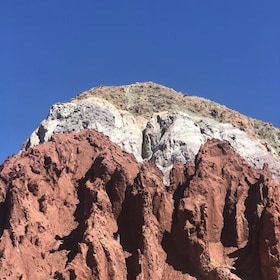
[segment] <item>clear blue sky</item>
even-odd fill
[[[273,123],[276,127],[280,127],[279,111],[280,73],[280,1],[240,0],[231,1],[219,0],[179,0],[175,1],[157,0],[126,1],[64,0],[33,1],[27,0],[3,0],[0,4],[0,34],[1,38],[0,51],[1,133],[0,164],[9,155],[17,153],[24,141],[47,115],[51,105],[56,102],[67,101],[78,93],[98,85],[117,85],[128,84],[140,81],[153,81],[192,95],[201,96],[223,104],[244,114]]]

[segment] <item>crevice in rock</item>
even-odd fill
[[[88,248],[86,259],[86,262],[87,266],[91,269],[92,275],[96,275],[97,269],[97,263],[95,258],[94,257],[94,251],[93,244],[89,242],[86,243]]]
[[[77,278],[77,276],[74,270],[72,269],[70,269],[69,272],[70,276],[70,280],[76,280]]]
[[[231,252],[228,256],[233,259],[236,259],[233,265],[235,269],[231,271],[243,280],[250,280],[255,279],[262,280],[262,276],[260,269],[260,263],[255,260],[254,258],[258,256],[258,252],[252,252],[252,248],[248,243],[245,247],[238,249],[232,253]]]
[[[229,256],[232,257],[238,257],[234,265],[236,269],[236,273],[240,278],[245,280],[256,279],[261,279],[261,269],[259,255],[259,247],[258,242],[260,230],[260,219],[257,214],[258,208],[258,204],[262,203],[259,191],[260,185],[260,180],[253,184],[249,181],[247,177],[244,178],[249,187],[247,197],[245,201],[245,210],[244,215],[248,222],[249,233],[247,245],[245,247],[238,250]]]
[[[233,201],[231,197],[231,189],[228,189],[225,200],[223,215],[224,226],[221,233],[221,243],[226,247],[237,247],[238,245],[238,237],[237,233],[236,214],[237,216],[236,209],[236,201]]]
[[[173,234],[167,231],[165,231],[163,235],[163,239],[162,240],[161,245],[163,249],[166,253],[167,254],[166,263],[172,266],[174,269],[183,273],[189,273],[191,272],[187,269],[186,264],[182,258],[180,258],[180,255],[179,255],[173,242],[174,234]]]
[[[137,276],[141,273],[141,265],[139,262],[139,257],[137,253],[135,253],[125,259],[127,270],[127,280],[136,280]]]
[[[57,271],[54,273],[54,279],[57,280],[66,280],[62,273],[61,273]]]
[[[141,157],[144,159],[149,159],[152,155],[151,140],[149,136],[146,132],[146,127],[142,132],[142,142],[141,153]]]
[[[44,143],[45,141],[45,137],[46,133],[48,130],[41,124],[39,128],[38,127],[37,135],[39,139],[39,143]]]
[[[0,203],[0,237],[1,237],[5,229],[7,229],[9,225],[9,217],[8,213],[10,213],[11,203],[9,202],[10,200],[11,195],[9,191],[8,191],[6,195],[5,201]]]
[[[118,225],[118,231],[120,238],[120,242],[123,248],[123,251],[128,253],[130,255],[126,258],[127,274],[127,279],[134,280],[141,271],[139,260],[139,256],[143,251],[144,246],[143,237],[142,226],[144,225],[143,208],[144,199],[141,193],[138,192],[134,193],[133,190],[133,186],[126,188],[124,203],[123,202],[121,211],[117,221]]]
[[[6,183],[8,184],[7,189],[6,196],[4,201],[0,203],[0,237],[2,236],[5,229],[9,230],[10,231],[10,235],[12,240],[12,243],[15,247],[15,238],[10,221],[12,213],[12,209],[15,204],[15,197],[14,199],[15,194],[13,190],[13,186],[12,183]],[[18,204],[18,201],[16,201],[16,204]]]

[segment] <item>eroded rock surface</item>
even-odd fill
[[[136,121],[134,117],[126,111],[118,110],[111,104],[105,100],[98,98],[91,98],[88,100],[84,100],[78,103],[60,103],[53,105],[47,118],[40,125],[37,130],[33,132],[31,136],[25,145],[25,148],[27,148],[49,141],[53,134],[69,133],[75,131],[79,131],[85,129],[94,129],[110,137],[111,141],[119,145],[125,152],[133,153],[138,160],[141,160],[142,136],[142,132],[136,124]]]
[[[46,143],[31,148],[19,155],[6,160],[0,169],[0,253],[0,279],[167,279],[247,279],[274,280],[279,279],[280,272],[279,217],[279,186],[272,178],[266,164],[262,170],[256,170],[234,151],[230,144],[216,139],[209,140],[201,147],[193,163],[176,163],[171,171],[169,187],[164,184],[162,174],[152,159],[138,163],[134,156],[123,151],[107,137],[93,130],[85,129],[77,133],[55,135]]]
[[[276,180],[280,181],[280,131],[268,124],[251,119],[212,101],[197,97],[185,95],[166,87],[149,82],[150,83],[137,83],[129,86],[109,87],[102,86],[85,92],[68,102],[53,105],[48,116],[32,134],[25,144],[23,149],[48,141],[53,134],[68,133],[89,128],[94,129],[108,136],[110,140],[117,144],[125,151],[133,154],[140,163],[144,159],[153,159],[164,174],[165,184],[169,183],[169,174],[174,162],[194,162],[194,158],[200,147],[209,139],[216,138],[229,142],[238,154],[242,155],[254,168],[261,169],[264,163],[268,163],[269,169]]]

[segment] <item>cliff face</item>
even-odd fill
[[[257,170],[240,157],[228,143],[216,139],[208,140],[199,150],[192,163],[175,163],[171,171],[169,185],[164,184],[163,175],[152,159],[138,163],[133,154],[128,154],[102,134],[93,130],[84,129],[80,132],[54,135],[47,143],[35,146],[5,161],[0,170],[0,235],[0,279],[7,279],[248,279],[273,280],[279,279],[280,271],[279,255],[280,251],[279,238],[279,184],[274,182],[266,164],[262,170]]]
[[[152,159],[165,175],[165,184],[169,184],[169,174],[174,162],[193,162],[200,146],[210,139],[216,138],[230,143],[237,153],[244,157],[254,168],[261,169],[264,163],[268,163],[271,172],[276,180],[280,181],[280,162],[279,158],[280,148],[280,131],[269,124],[251,119],[214,102],[201,98],[182,94],[166,87],[149,82],[117,87],[108,87],[102,86],[85,92],[68,102],[53,105],[48,116],[33,133],[25,144],[23,149],[48,141],[53,134],[68,133],[89,128],[101,132],[109,137],[111,141],[117,144],[125,151],[133,154],[140,163],[143,159]]]
[[[6,160],[0,167],[0,279],[101,279],[156,279],[219,280],[242,279],[275,280],[280,278],[280,233],[279,228],[280,214],[279,195],[280,190],[279,131],[270,124],[251,119],[214,102],[196,97],[192,97],[153,83],[139,83],[127,86],[95,88],[81,94],[69,102],[54,104],[47,117],[32,134],[24,145],[20,154]]]

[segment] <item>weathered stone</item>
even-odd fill
[[[85,129],[94,129],[110,137],[111,141],[119,145],[125,151],[129,153],[133,153],[138,160],[141,160],[142,132],[136,124],[135,118],[127,112],[118,110],[112,105],[105,100],[98,98],[90,98],[77,103],[60,103],[53,105],[47,118],[40,124],[39,128],[34,131],[29,139],[24,146],[25,149],[32,147],[37,144],[46,142],[50,140],[53,134],[68,133]]]
[[[261,169],[264,163],[268,163],[271,172],[276,180],[280,181],[280,161],[278,156],[280,131],[270,125],[248,118],[221,105],[202,98],[188,96],[165,87],[152,83],[137,83],[129,86],[111,87],[103,87],[96,88],[79,95],[70,102],[56,104],[52,107],[48,116],[32,134],[25,144],[24,149],[50,140],[52,134],[67,133],[88,128],[94,129],[108,136],[110,140],[117,144],[126,152],[133,153],[138,161],[152,158],[164,174],[165,184],[169,185],[169,173],[174,162],[193,162],[196,155],[201,145],[209,139],[215,138],[229,142],[236,151],[257,169]],[[273,135],[264,132],[267,126]]]
[[[171,172],[169,187],[164,186],[161,172],[151,159],[139,164],[132,154],[128,154],[102,134],[92,130],[85,129],[79,132],[55,135],[47,142],[29,149],[20,155],[9,158],[0,169],[0,279],[183,279],[187,280],[204,279],[232,280],[241,279],[277,280],[279,276],[280,245],[279,240],[279,199],[280,185],[274,182],[266,164],[262,170],[256,170],[234,151],[230,144],[216,139],[209,140],[199,149],[193,164],[176,162]],[[160,126],[172,128],[173,120]]]

